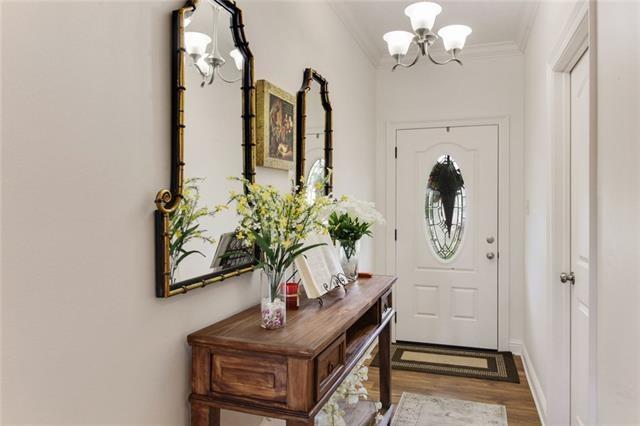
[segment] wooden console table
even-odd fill
[[[192,392],[190,396],[192,425],[220,425],[220,408],[287,420],[287,425],[313,425],[315,416],[373,343],[378,338],[380,366],[380,397],[387,422],[392,412],[391,401],[390,322],[395,314],[392,304],[391,289],[397,278],[384,276],[374,276],[348,285],[348,295],[341,288],[324,296],[324,307],[314,300],[305,300],[299,310],[288,310],[286,327],[278,330],[265,330],[260,327],[260,308],[256,306],[187,336],[192,349]]]

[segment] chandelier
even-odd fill
[[[218,44],[218,19],[220,14],[221,8],[211,0],[207,0],[211,7],[213,19],[212,34],[213,38],[206,34],[192,31],[184,33],[185,49],[192,61],[193,66],[198,72],[202,78],[201,87],[207,84],[212,84],[216,75],[225,82],[230,83],[238,81],[241,77],[233,79],[226,78],[221,72],[221,68],[225,65],[226,61],[220,51]],[[235,48],[229,52],[229,56],[234,62],[237,69],[242,71],[243,63],[243,57],[238,48]],[[191,14],[185,18],[184,24],[186,28],[191,22],[192,18]],[[211,50],[207,48],[211,44]]]
[[[421,56],[426,56],[434,63],[438,65],[444,65],[452,61],[462,65],[458,55],[465,44],[466,39],[472,31],[470,27],[463,25],[449,25],[442,28],[436,34],[432,32],[436,17],[442,10],[441,6],[432,2],[421,1],[410,5],[403,11],[410,19],[413,30],[413,33],[406,31],[393,31],[385,33],[383,38],[387,45],[389,53],[396,61],[392,71],[400,66],[408,68],[416,64]],[[438,38],[442,39],[445,51],[449,53],[449,58],[443,61],[438,61],[430,55],[429,48]],[[409,49],[412,44],[418,45],[418,50],[414,59],[408,63],[402,63],[403,58],[407,55]]]

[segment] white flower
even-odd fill
[[[384,224],[385,220],[381,213],[375,209],[375,203],[368,201],[360,200],[353,198],[341,197],[338,201],[332,204],[322,211],[321,215],[327,217],[334,212],[338,214],[347,214],[353,218],[358,219],[362,222],[373,224],[373,223]]]

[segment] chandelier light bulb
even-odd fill
[[[208,35],[198,32],[185,32],[184,35],[185,48],[188,54],[192,56],[196,56],[200,57],[206,54],[207,46],[211,43],[212,39]]]
[[[442,10],[441,6],[436,3],[423,1],[421,2],[414,3],[405,8],[405,15],[409,17],[410,19],[413,30],[417,32],[426,31],[431,31],[434,25],[436,17]]]
[[[465,25],[449,25],[442,28],[438,31],[438,35],[442,38],[445,50],[449,51],[453,49],[461,49],[465,46],[466,39],[472,32],[471,28]]]
[[[398,55],[402,56],[406,55],[411,44],[414,38],[414,34],[406,31],[391,31],[384,34],[383,39],[387,44],[388,50],[390,55],[393,56]]]

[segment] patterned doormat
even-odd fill
[[[391,355],[393,369],[422,372],[445,375],[492,380],[520,383],[516,366],[511,352],[501,352],[488,350],[461,348],[436,345],[430,345],[399,342],[392,344]],[[371,364],[372,367],[379,367],[379,361],[377,353]]]
[[[411,393],[403,393],[390,426],[413,426],[436,425],[448,426],[477,425],[507,426],[506,408],[502,405],[479,403],[470,401],[436,397]]]

